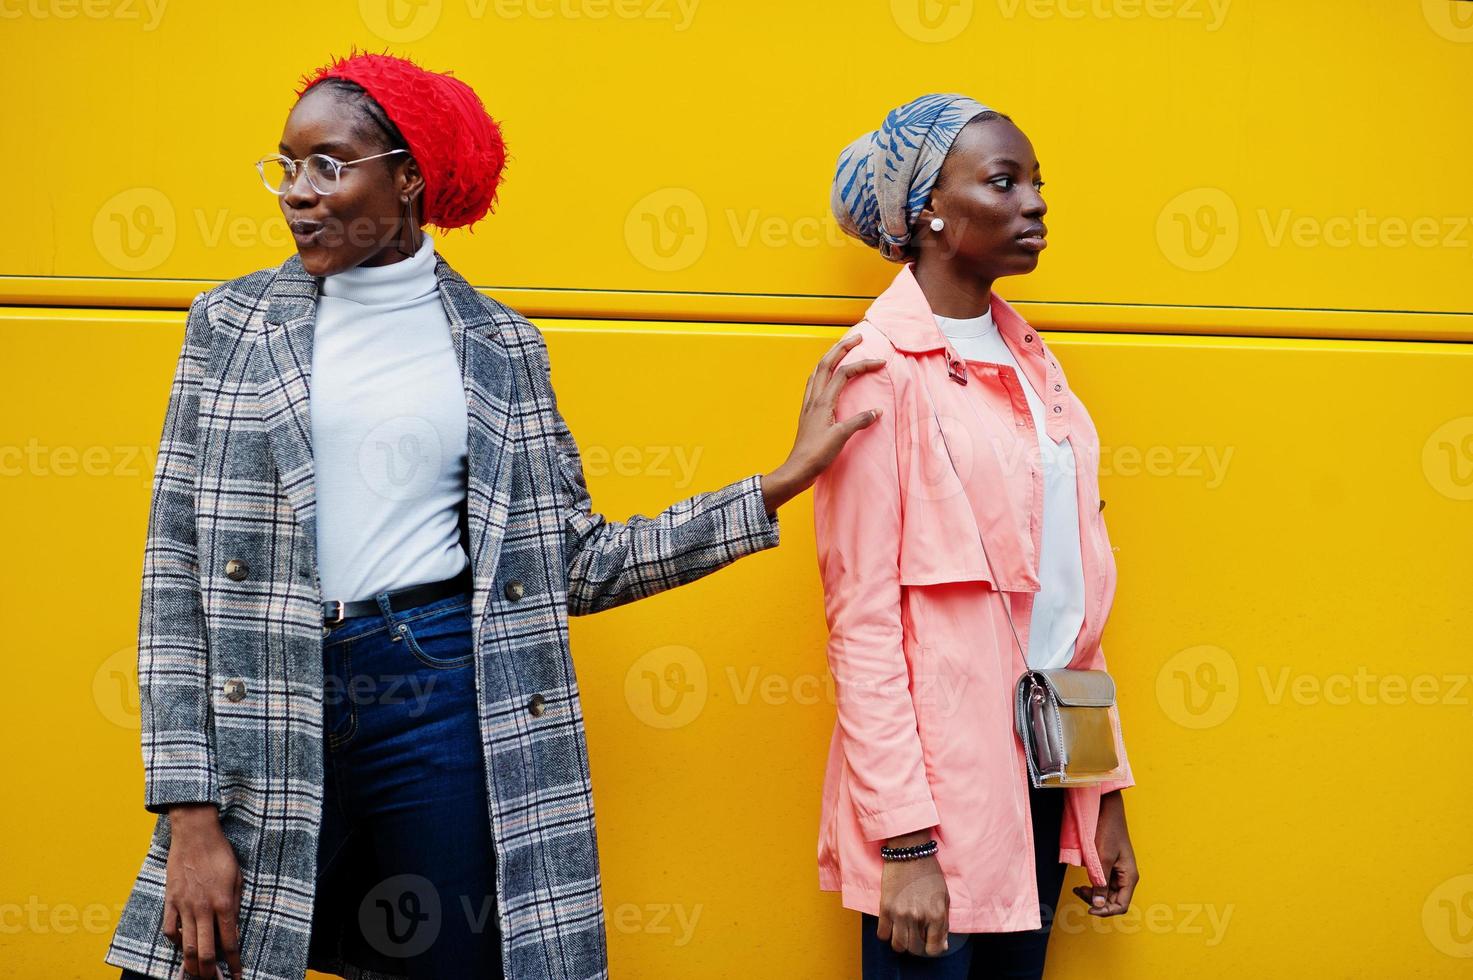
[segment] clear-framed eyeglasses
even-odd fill
[[[267,189],[277,196],[285,195],[295,183],[300,168],[304,170],[309,184],[318,194],[329,195],[337,191],[341,172],[352,165],[408,151],[401,148],[349,161],[340,161],[328,154],[314,153],[303,159],[294,160],[281,154],[271,154],[258,161],[255,166]]]

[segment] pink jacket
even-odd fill
[[[1025,758],[1013,726],[1013,686],[1025,667],[994,588],[1011,601],[1013,620],[1026,649],[1041,537],[1043,484],[1034,421],[1013,367],[960,359],[938,327],[908,264],[853,330],[863,337],[843,362],[881,357],[887,366],[849,381],[835,412],[841,420],[873,406],[884,409],[878,421],[857,433],[815,484],[816,539],[830,635],[826,654],[838,688],[838,711],[825,776],[818,854],[820,888],[841,892],[844,907],[878,915],[881,873],[880,841],[933,826],[950,898],[950,930],[960,932],[1018,931],[1040,927]],[[1095,427],[1048,346],[1011,307],[994,293],[991,310],[997,326],[1047,408],[1050,437],[1069,436],[1074,452],[1086,598],[1084,619],[1071,668],[1106,668],[1100,641],[1116,587],[1116,567],[1101,511],[1098,481],[1099,443]],[[1049,791],[1067,793],[1058,860],[1086,867],[1092,884],[1106,883],[1095,843],[1101,793],[1134,785],[1115,716],[1116,739],[1124,766],[1121,779],[1099,786]],[[997,581],[988,575],[979,528]]]

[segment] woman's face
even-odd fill
[[[1042,220],[1047,209],[1041,194],[1041,170],[1030,141],[1010,120],[998,118],[973,122],[963,127],[944,161],[928,207],[921,212],[915,235],[919,263],[935,257],[967,274],[990,281],[1003,276],[1030,273],[1037,265],[1040,253],[1046,246],[1046,228]],[[929,229],[932,218],[941,217],[946,225],[939,233]]]
[[[416,214],[423,183],[416,164],[408,154],[396,154],[343,168],[335,192],[323,196],[314,189],[300,170],[292,187],[278,199],[305,269],[313,276],[327,276],[361,265],[385,265],[406,257],[396,245],[412,240],[413,230],[404,227],[404,196],[408,196]],[[291,159],[304,159],[309,153],[322,152],[344,162],[388,151],[386,143],[365,133],[367,118],[355,126],[357,110],[329,88],[311,88],[289,113],[279,151]]]

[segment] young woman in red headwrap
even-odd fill
[[[583,718],[567,642],[567,615],[599,611],[686,583],[778,542],[777,507],[810,485],[873,412],[836,420],[832,408],[846,381],[879,361],[836,368],[851,343],[835,344],[809,377],[793,449],[781,466],[675,504],[659,516],[612,523],[592,510],[576,443],[555,403],[545,343],[531,322],[471,288],[437,253],[423,227],[466,228],[492,209],[506,154],[498,127],[465,83],[383,54],[338,60],[305,80],[277,150],[257,165],[289,222],[298,252],[286,261],[204,292],[193,302],[165,420],[145,552],[139,670],[147,810],[159,815],[152,842],[105,957],[127,977],[193,975],[300,979],[309,967],[347,977],[577,979],[608,976],[604,924]]]

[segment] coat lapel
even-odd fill
[[[476,581],[477,619],[498,560],[510,505],[511,468],[508,459],[514,415],[512,362],[500,336],[490,304],[437,254],[435,270],[466,397],[468,416],[467,527],[472,567]],[[270,449],[284,493],[303,528],[316,561],[315,482],[310,417],[310,389],[313,342],[320,279],[307,272],[296,254],[281,265],[267,295],[264,322],[252,345],[250,370],[253,374]]]
[[[474,578],[473,619],[477,637],[504,539],[510,510],[512,478],[511,451],[514,429],[520,424],[514,370],[517,365],[502,335],[492,305],[437,254],[436,269],[442,302],[450,324],[453,347],[460,364],[468,411],[467,454],[467,512],[469,555]]]
[[[310,433],[309,402],[312,343],[319,280],[306,272],[297,254],[281,265],[268,293],[265,321],[253,344],[252,361],[263,420],[282,488],[296,515],[315,543],[315,490]]]

